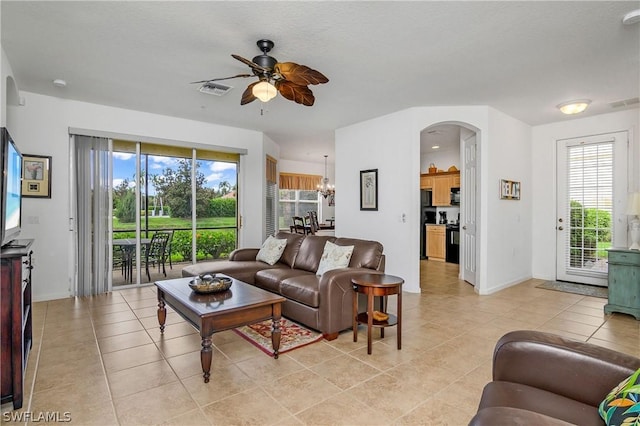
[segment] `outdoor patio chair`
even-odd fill
[[[145,261],[145,268],[149,283],[151,280],[149,264],[158,265],[158,272],[160,272],[160,267],[162,267],[162,271],[165,277],[166,277],[165,263],[167,254],[166,251],[167,244],[172,235],[172,231],[156,231],[153,236],[145,253],[144,259]]]

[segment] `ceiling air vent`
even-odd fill
[[[230,86],[227,86],[219,83],[209,82],[203,85],[199,90],[202,93],[214,95],[218,96],[222,96],[226,94],[230,90],[234,87]]]
[[[640,98],[636,97],[635,98],[631,98],[629,99],[612,102],[609,105],[613,108],[617,108],[629,106],[634,105],[640,103]]]

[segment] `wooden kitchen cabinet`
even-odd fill
[[[434,176],[433,195],[433,200],[432,202],[433,206],[450,206],[450,202],[451,182],[450,176],[447,175],[443,176]]]
[[[421,174],[420,179],[420,189],[431,189],[433,193],[432,200],[432,206],[451,206],[451,188],[460,188],[460,171],[455,172],[446,172],[427,174]]]
[[[433,187],[433,177],[425,174],[421,174],[420,181],[420,189],[432,189]]]
[[[426,225],[426,254],[429,260],[444,261],[446,254],[446,225]]]

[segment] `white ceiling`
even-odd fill
[[[621,19],[629,11],[640,8],[640,1],[422,2],[349,2],[345,1],[311,2],[115,2],[1,1],[1,40],[20,90],[263,131],[281,146],[282,159],[322,162],[325,153],[333,163],[334,129],[415,106],[489,105],[531,125],[571,119],[561,115],[555,105],[571,99],[589,98],[594,102],[582,116],[614,111],[608,103],[640,96],[640,25],[622,26]],[[317,99],[313,107],[305,107],[279,97],[264,105],[258,101],[240,107],[241,93],[253,79],[237,79],[224,82],[236,87],[221,98],[200,93],[190,81],[229,76],[250,71],[229,55],[234,53],[249,59],[260,53],[254,42],[267,37],[276,43],[271,55],[281,61],[293,61],[319,70],[330,79],[329,83],[311,87]],[[61,90],[50,83],[59,77],[69,84]]]

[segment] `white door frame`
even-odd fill
[[[609,141],[613,142],[613,174],[612,227],[612,246],[626,246],[627,240],[626,217],[624,213],[624,208],[626,201],[628,182],[627,176],[628,162],[628,131],[621,131],[575,138],[557,140],[556,145],[556,178],[557,191],[556,210],[556,279],[560,280],[600,286],[607,286],[607,278],[606,271],[593,271],[577,269],[572,269],[567,266],[567,251],[569,223],[567,200],[567,152],[570,146],[603,143]]]

